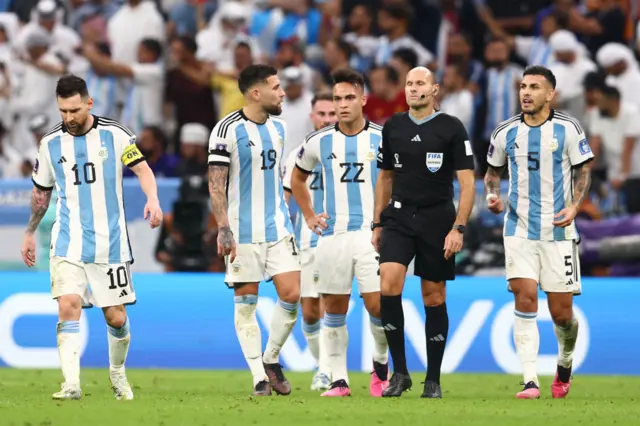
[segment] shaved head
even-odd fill
[[[414,110],[418,110],[426,108],[428,109],[433,107],[435,102],[435,98],[439,90],[439,86],[436,82],[434,74],[428,69],[424,67],[415,67],[407,73],[405,84],[405,89],[406,101],[410,108]]]

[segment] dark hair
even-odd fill
[[[364,84],[365,84],[363,76],[358,72],[348,68],[343,69],[339,69],[332,73],[333,84],[335,85],[341,83],[348,83],[359,87],[364,90]]]
[[[621,97],[620,93],[618,89],[614,87],[606,85],[604,85],[598,89],[603,95],[605,98],[610,99],[618,100],[619,101]]]
[[[326,92],[319,92],[315,94],[311,102],[312,108],[319,101],[333,101],[333,95],[329,92],[324,91]]]
[[[277,69],[271,66],[260,64],[253,65],[249,65],[240,72],[238,79],[238,87],[242,94],[246,94],[247,91],[256,84],[261,83],[265,83],[269,77],[277,75]]]
[[[250,51],[249,52],[252,50],[250,44],[246,42],[242,41],[236,44],[235,49],[242,48],[244,48]]]
[[[85,99],[89,97],[87,86],[85,80],[77,76],[68,74],[62,77],[58,80],[56,88],[56,96],[61,98],[66,99],[70,98],[76,95],[80,95],[81,98]]]
[[[460,63],[452,63],[447,66],[450,67],[462,78],[466,81],[468,80],[468,70],[466,70],[464,66]]]
[[[190,36],[180,36],[174,39],[174,41],[176,41],[183,45],[183,46],[189,53],[194,54],[197,52],[197,44],[194,38]]]
[[[406,64],[412,69],[416,67],[418,63],[418,58],[417,54],[414,49],[410,48],[401,48],[396,50],[392,53],[392,57],[394,57],[400,60]]]
[[[333,40],[338,50],[344,54],[347,60],[349,60],[354,52],[354,50],[353,46],[349,43],[342,39],[337,39],[339,40]]]
[[[371,72],[376,71],[380,71],[384,72],[385,78],[388,81],[394,84],[398,84],[399,82],[399,75],[397,71],[392,67],[388,65],[386,65],[382,66],[376,67],[371,70]]]
[[[157,59],[161,57],[163,49],[161,43],[157,40],[148,38],[141,40],[140,44],[150,51],[156,58]]]
[[[396,19],[403,20],[407,23],[411,21],[412,15],[412,9],[410,6],[398,5],[386,5],[379,9],[379,10],[384,12],[391,16],[392,18]]]
[[[603,72],[593,71],[586,74],[583,80],[583,85],[586,90],[592,90],[599,89],[605,86],[606,76]]]
[[[556,87],[556,78],[554,74],[547,68],[543,66],[538,65],[534,65],[526,68],[523,74],[523,77],[529,75],[539,75],[544,77],[551,85],[554,90]]]

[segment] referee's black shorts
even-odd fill
[[[444,245],[446,237],[452,228],[456,217],[455,207],[452,202],[426,207],[409,206],[394,200],[384,209],[381,215],[382,230],[380,248],[380,264],[390,262],[398,263],[408,266],[415,256],[415,263],[414,274],[425,280],[436,282],[451,280],[455,279],[455,256],[445,260],[444,253]]]

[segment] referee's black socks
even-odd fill
[[[381,295],[381,315],[382,325],[384,329],[394,366],[394,372],[408,374],[406,362],[404,332],[404,316],[402,304],[402,295],[392,296]]]
[[[429,307],[425,306],[426,319],[425,323],[425,327],[427,358],[428,363],[426,380],[440,383],[440,377],[441,367],[447,339],[449,326],[449,322],[447,310],[446,302],[438,306]]]

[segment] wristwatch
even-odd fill
[[[381,223],[371,222],[371,228],[372,232],[375,228],[379,227],[382,227],[382,224]]]
[[[465,230],[466,230],[466,226],[464,225],[454,225],[452,229],[455,230],[456,230],[462,234],[464,234]]]

